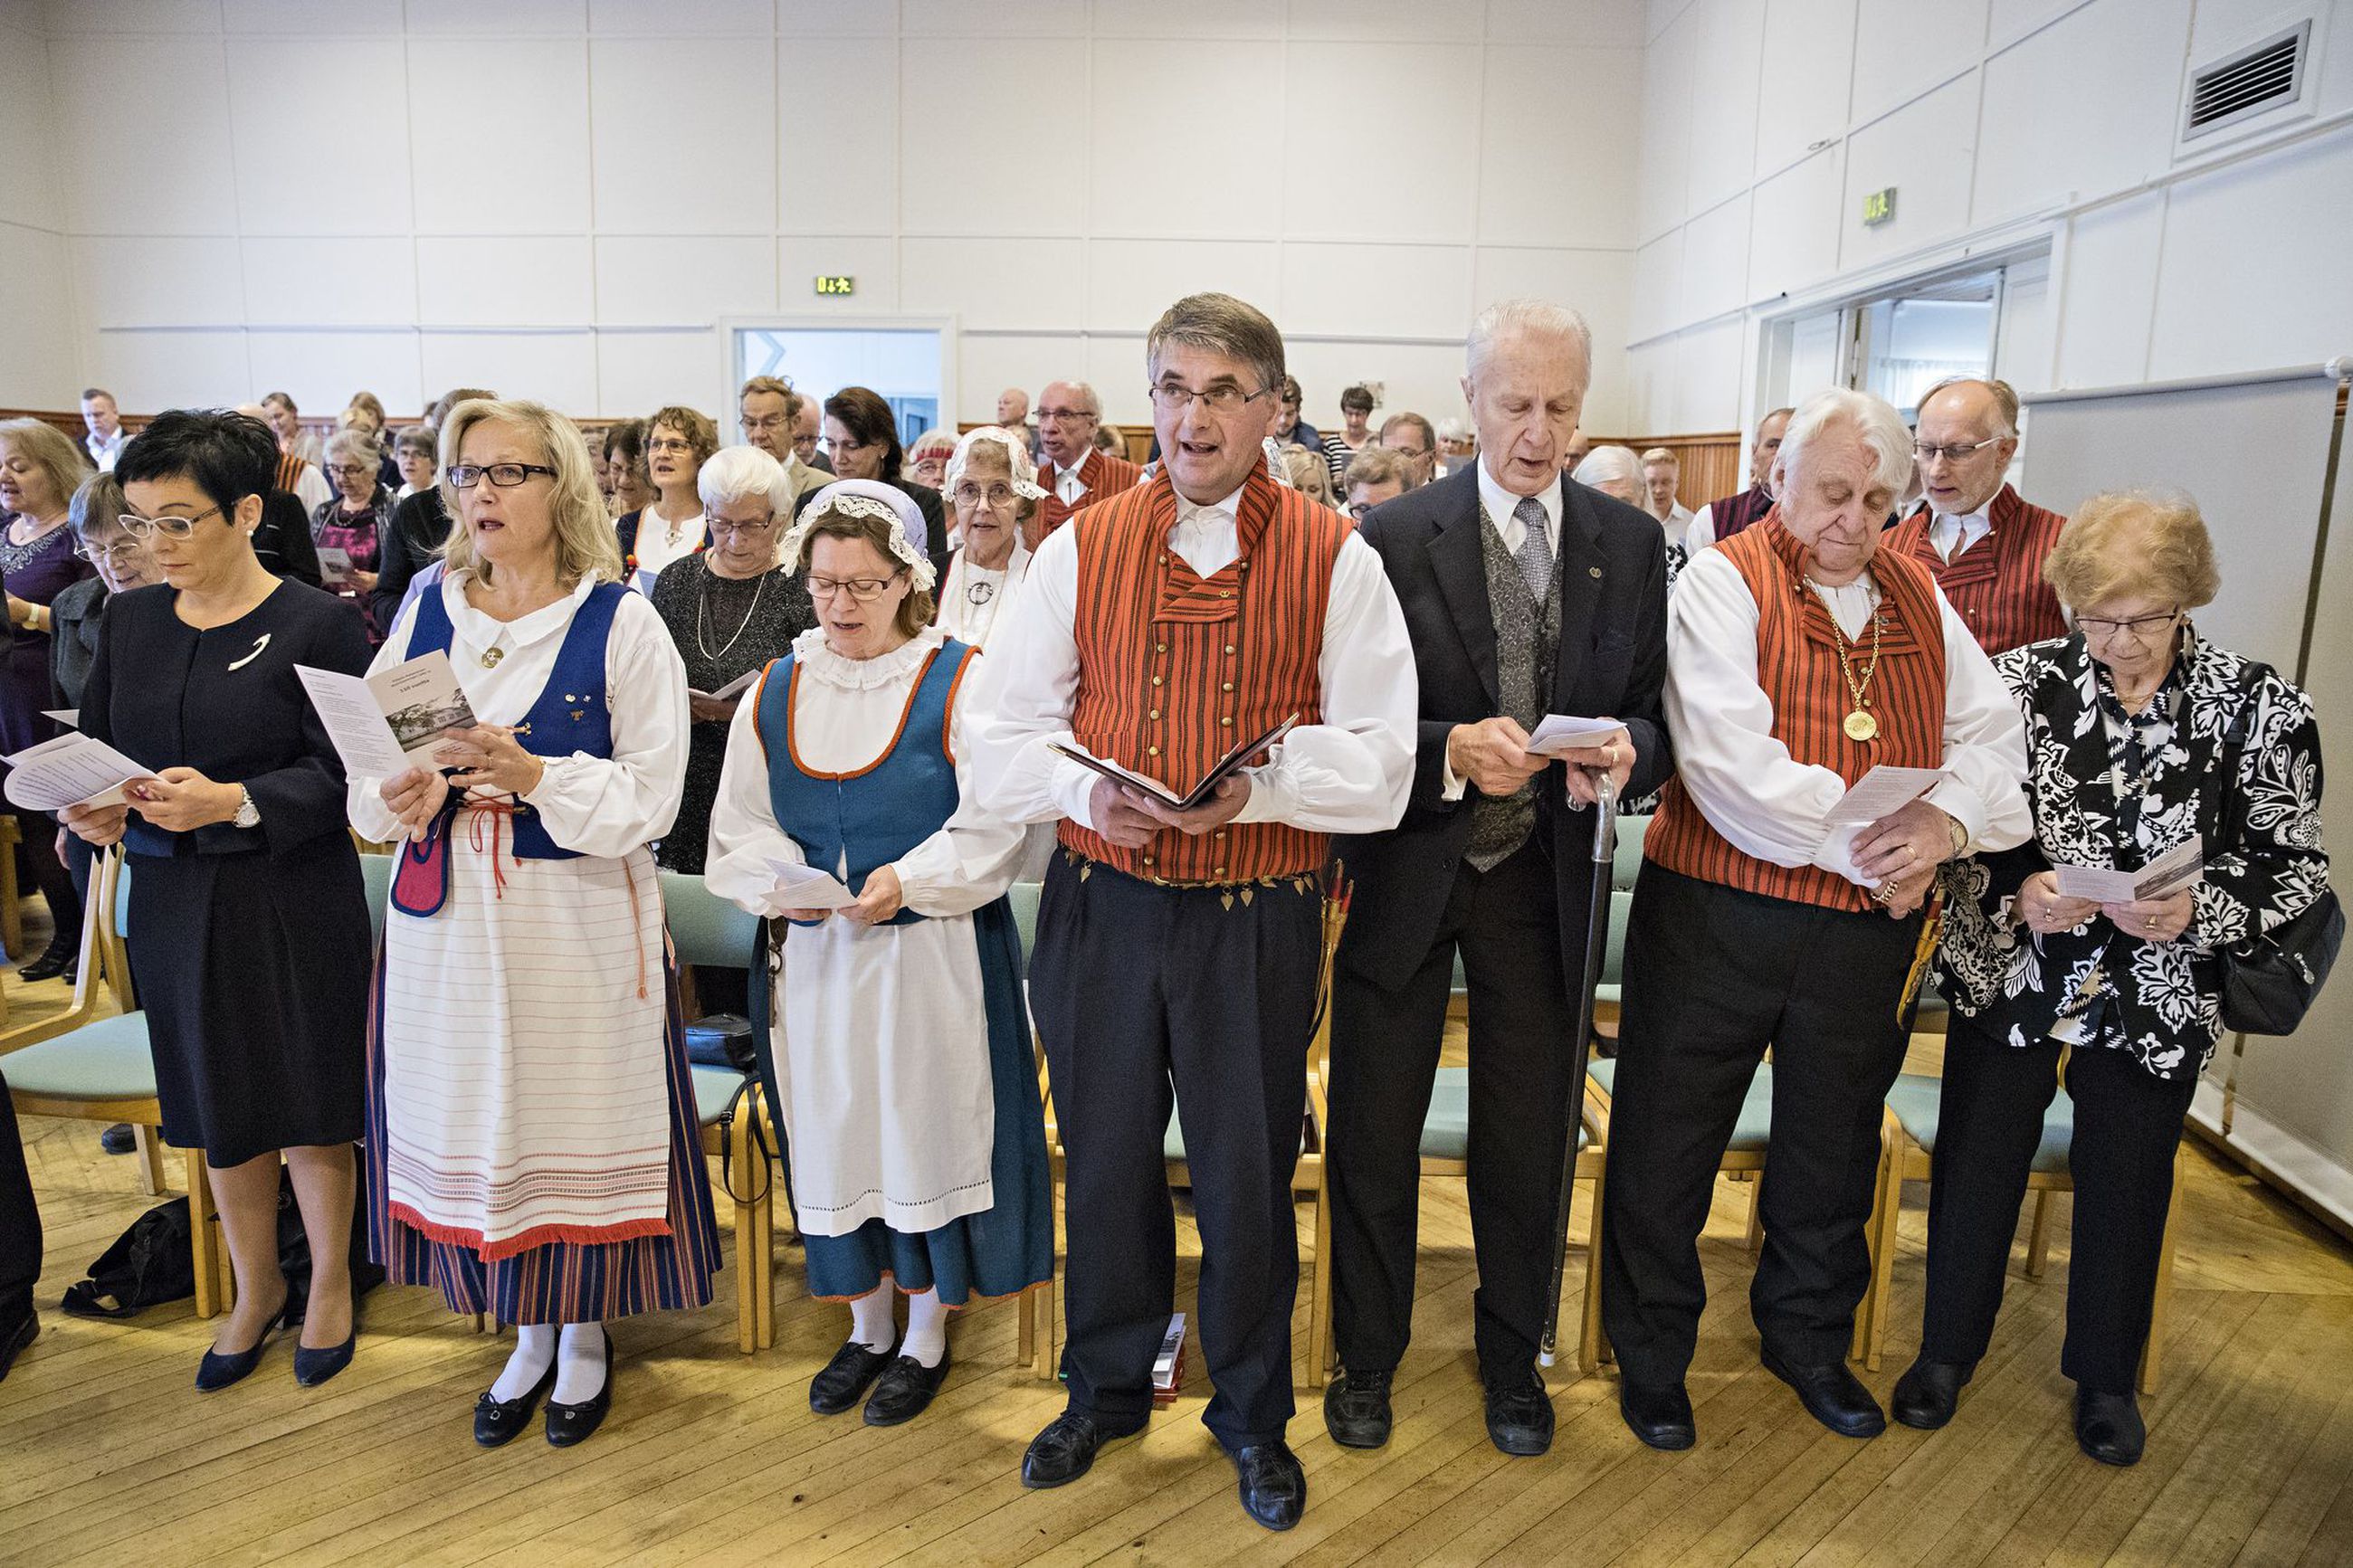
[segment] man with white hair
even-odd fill
[[[1940,382],[1919,400],[1914,444],[1925,496],[1920,506],[1894,530],[1885,546],[1924,564],[1989,655],[2067,634],[2068,627],[2055,590],[2043,579],[2042,565],[2057,543],[2066,518],[2025,502],[2003,478],[2018,447],[2016,393],[2002,381],[1958,377]]]
[[[1661,522],[1671,543],[1683,543],[1694,514],[1678,500],[1680,460],[1671,448],[1657,446],[1640,454],[1645,485],[1641,506]]]
[[[1870,1266],[1864,1230],[1876,1174],[1883,1101],[1904,1060],[1906,987],[1922,963],[1923,910],[1946,859],[2019,845],[2031,829],[2021,786],[2026,765],[2022,719],[1986,656],[1919,563],[1880,548],[1883,520],[1912,480],[1911,437],[1894,409],[1868,394],[1835,389],[1812,397],[1790,417],[1773,467],[1778,503],[1762,521],[1690,560],[1670,605],[1665,715],[1678,764],[1648,829],[1628,934],[1602,1245],[1602,1316],[1621,1368],[1620,1413],[1641,1441],[1660,1448],[1689,1447],[1696,1434],[1684,1384],[1706,1290],[1697,1250],[1719,1163],[1769,1045],[1770,1167],[1760,1198],[1765,1239],[1750,1296],[1766,1368],[1795,1388],[1807,1410],[1835,1433],[1864,1438],[1884,1429],[1883,1414],[1844,1361]],[[1935,782],[1859,827],[1836,820],[1841,797],[1881,764],[1926,771]]]
[[[1683,540],[1689,552],[1694,556],[1710,545],[1726,540],[1761,520],[1775,503],[1772,479],[1776,458],[1793,411],[1785,406],[1769,411],[1758,423],[1749,454],[1750,488],[1735,495],[1720,498],[1703,506],[1693,518]]]
[[[1143,472],[1136,465],[1096,448],[1093,437],[1100,424],[1101,404],[1093,388],[1085,382],[1057,381],[1041,389],[1036,438],[1041,454],[1039,479],[1047,493],[1023,531],[1026,544],[1032,550],[1081,508],[1136,484]]]
[[[1346,840],[1337,849],[1356,885],[1334,979],[1328,1165],[1335,1343],[1345,1374],[1326,1390],[1326,1428],[1343,1446],[1378,1447],[1390,1435],[1389,1382],[1408,1345],[1413,1307],[1420,1148],[1458,954],[1469,984],[1468,1194],[1478,1269],[1473,1332],[1490,1440],[1506,1455],[1537,1455],[1550,1447],[1555,1414],[1535,1363],[1546,1312],[1556,1212],[1577,1088],[1572,991],[1584,962],[1594,866],[1591,769],[1608,769],[1620,790],[1648,794],[1672,771],[1660,703],[1666,668],[1664,546],[1657,525],[1633,507],[1567,480],[1562,466],[1590,379],[1590,332],[1576,311],[1533,300],[1493,305],[1472,327],[1462,388],[1478,428],[1480,458],[1467,469],[1373,509],[1357,533],[1380,557],[1407,616],[1419,690],[1419,737],[1409,806],[1396,829]],[[1550,713],[1615,719],[1618,727],[1581,750],[1545,756],[1527,749],[1531,732]]]

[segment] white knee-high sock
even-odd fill
[[[854,1318],[849,1339],[878,1353],[889,1351],[896,1337],[893,1318],[893,1288],[887,1281],[865,1296],[853,1299],[849,1304]]]
[[[576,1405],[594,1398],[605,1383],[607,1339],[603,1325],[596,1321],[564,1325],[556,1355],[556,1380],[550,1397],[559,1404]]]
[[[545,1374],[555,1355],[557,1341],[556,1326],[548,1324],[528,1324],[516,1327],[516,1345],[504,1369],[490,1391],[492,1398],[501,1402],[513,1401],[534,1388]]]
[[[902,1352],[927,1368],[937,1366],[944,1354],[950,1309],[942,1304],[935,1289],[909,1296],[909,1321]]]

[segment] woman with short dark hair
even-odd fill
[[[1336,492],[1344,484],[1347,464],[1358,450],[1376,441],[1369,421],[1377,401],[1369,388],[1360,384],[1347,387],[1339,399],[1344,420],[1344,430],[1324,436],[1321,446]]]

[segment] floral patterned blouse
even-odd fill
[[[1956,1010],[1988,1022],[2017,1047],[2051,1037],[2130,1052],[2150,1073],[2168,1079],[2202,1071],[2221,1029],[2218,953],[2295,918],[2329,886],[2320,816],[2322,769],[2317,721],[2306,694],[2273,672],[2242,691],[2247,659],[2200,638],[2185,624],[2178,657],[2148,706],[2129,717],[2080,635],[2023,646],[1992,660],[2026,715],[2030,761],[2027,794],[2037,832],[2020,848],[1960,860],[1947,870],[1946,919],[1938,965],[1946,994]],[[2195,835],[2203,834],[2205,865],[2188,929],[2171,943],[2127,936],[2099,914],[2074,930],[2039,936],[2015,920],[2011,905],[2026,878],[2056,863],[2122,869],[2140,868]],[[2244,701],[2254,703],[2236,774],[2243,842],[2221,843],[2220,768],[2226,735]]]

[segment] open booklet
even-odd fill
[[[2202,837],[2195,835],[2141,868],[2127,870],[2055,864],[2052,868],[2058,892],[2063,897],[2088,900],[2105,904],[2124,903],[2165,898],[2202,880],[2203,859]]]
[[[1075,742],[1050,742],[1051,749],[1085,767],[1155,798],[1174,810],[1190,810],[1207,801],[1223,780],[1242,769],[1251,759],[1281,740],[1299,721],[1295,712],[1262,734],[1242,742],[1221,758],[1183,795],[1173,794],[1167,785],[1092,755]]]
[[[5,800],[21,808],[50,812],[79,805],[107,805],[124,803],[123,785],[133,781],[153,777],[155,771],[142,766],[105,743],[75,731],[2,758],[10,769],[5,787]]]
[[[316,547],[323,585],[329,588],[339,588],[351,583],[354,566],[349,552],[338,547],[322,545]]]
[[[298,664],[295,668],[350,777],[385,779],[416,766],[431,773],[441,768],[434,750],[454,732],[472,728],[478,721],[445,652],[438,649],[364,679]]]
[[[759,679],[763,671],[756,668],[713,691],[703,691],[690,687],[689,698],[698,697],[712,700],[723,700],[737,696],[750,689]]]

